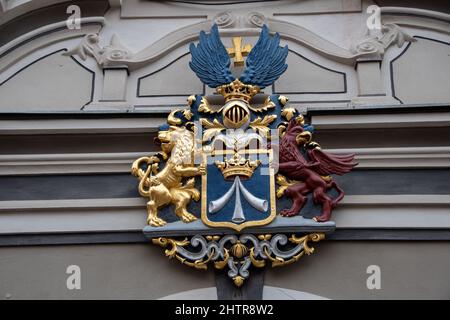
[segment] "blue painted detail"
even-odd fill
[[[158,127],[159,131],[165,131],[169,130],[169,125],[167,124],[163,124]]]
[[[230,71],[230,59],[227,51],[220,39],[217,25],[214,24],[209,35],[206,35],[204,31],[200,31],[200,40],[198,45],[196,47],[192,42],[190,45],[190,50],[192,58],[189,64],[191,68],[196,74],[202,82],[212,88],[232,82],[235,78]]]
[[[264,212],[260,212],[249,204],[241,193],[241,198],[243,210],[245,216],[246,222],[251,221],[257,221],[266,219],[270,214],[270,176],[261,174],[261,170],[263,167],[268,168],[268,154],[258,154],[258,158],[262,163],[255,171],[250,180],[241,180],[242,184],[256,197],[267,200],[269,204],[268,209]],[[207,188],[207,216],[210,221],[217,222],[231,222],[234,210],[236,195],[233,195],[229,202],[220,210],[214,214],[209,213],[208,205],[211,200],[216,200],[222,196],[231,188],[233,181],[224,180],[221,172],[214,163],[207,164],[207,175],[208,179]],[[255,159],[248,155],[246,156]]]
[[[245,84],[249,84],[259,86],[261,89],[274,83],[281,75],[286,70],[288,66],[285,62],[288,54],[288,46],[283,47],[279,46],[280,38],[279,34],[277,33],[272,37],[270,36],[268,27],[264,25],[258,41],[247,57],[246,62],[246,68],[239,79]]]
[[[303,127],[305,131],[308,131],[312,133],[314,132],[314,126],[309,124],[305,124]]]

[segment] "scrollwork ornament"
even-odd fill
[[[235,24],[236,20],[236,19],[232,12],[226,11],[224,12],[218,13],[213,19],[214,23],[216,23],[219,27],[223,28],[227,28],[231,27]]]
[[[247,15],[247,21],[249,25],[254,26],[261,28],[263,27],[263,26],[266,22],[266,18],[263,14],[256,12],[252,12]]]
[[[161,237],[152,239],[153,243],[165,248],[165,255],[170,258],[175,258],[183,264],[197,269],[206,270],[210,261],[215,268],[221,270],[228,266],[228,275],[237,287],[241,286],[250,274],[249,270],[251,266],[258,268],[266,267],[267,262],[270,262],[272,267],[277,267],[291,264],[299,260],[304,254],[310,255],[314,252],[314,248],[309,245],[309,242],[318,242],[326,237],[323,233],[314,233],[300,236],[293,233],[289,238],[286,234],[262,235],[256,236],[251,234],[215,236],[206,236],[196,235],[189,239],[185,238],[181,240]]]
[[[357,54],[377,54],[383,56],[385,52],[390,46],[395,45],[399,47],[403,46],[404,42],[414,42],[417,40],[412,37],[401,29],[400,27],[394,24],[384,24],[381,28],[381,35],[373,35],[366,38],[354,45],[351,51]]]
[[[63,54],[68,56],[77,55],[83,60],[86,60],[87,56],[90,56],[94,58],[100,66],[107,66],[113,64],[119,63],[130,60],[133,56],[133,53],[124,46],[120,41],[117,35],[115,34],[111,37],[109,45],[102,47],[99,46],[100,39],[98,34],[87,34],[83,39],[80,44]]]

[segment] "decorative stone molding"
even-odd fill
[[[450,14],[434,11],[413,8],[401,7],[381,7],[381,20],[383,24],[395,24],[401,26],[408,26],[425,29],[433,30],[447,34],[450,34]]]
[[[106,231],[110,232],[129,231],[136,231],[141,232],[145,217],[142,212],[146,204],[145,199],[137,198],[109,198],[107,199],[82,199],[7,201],[0,201],[0,235],[7,234],[43,233],[58,232],[93,232]],[[450,197],[446,195],[427,195],[416,194],[412,195],[349,195],[345,197],[335,214],[337,229],[362,228],[373,229],[386,228],[397,229],[401,228],[424,229],[450,229],[450,221],[448,217],[450,206]]]
[[[351,50],[354,54],[368,55],[372,55],[381,57],[385,54],[386,49],[393,45],[397,45],[398,47],[402,47],[405,42],[414,42],[417,40],[412,37],[401,29],[400,27],[394,24],[386,24],[381,26],[381,35],[374,36],[370,36],[363,40],[357,43]]]
[[[105,17],[88,17],[86,18],[81,18],[81,24],[82,28],[78,30],[67,30],[65,21],[50,24],[36,29],[20,36],[0,47],[0,73],[7,68],[32,52],[56,42],[84,36],[87,34],[95,32],[99,32],[105,21]],[[15,50],[19,48],[21,50]],[[14,54],[9,53],[14,52]]]
[[[233,27],[235,25],[236,21],[236,17],[233,13],[229,11],[225,11],[225,12],[218,13],[213,19],[213,22],[219,26],[221,28]]]
[[[0,25],[9,21],[10,21],[19,16],[24,15],[32,11],[40,9],[44,7],[50,6],[62,3],[68,0],[44,0],[46,1],[38,0],[0,0],[0,13],[3,9],[4,14],[0,15]]]
[[[88,56],[92,57],[97,61],[100,66],[126,66],[131,70],[139,68],[144,66],[163,57],[169,52],[181,46],[197,39],[200,31],[210,29],[212,25],[211,20],[207,20],[187,26],[170,33],[137,53],[133,53],[123,46],[116,35],[112,37],[109,45],[102,48],[99,44],[100,40],[100,34],[91,34],[86,36],[79,45],[69,51],[67,54],[77,55],[84,59]]]
[[[261,28],[267,22],[267,18],[261,13],[255,12],[251,12],[246,16],[248,24],[251,26],[255,26]]]
[[[124,18],[169,18],[173,19],[192,18],[206,18],[211,17],[220,12],[225,11],[238,11],[245,14],[257,9],[267,15],[274,16],[287,16],[311,14],[343,13],[356,12],[361,12],[362,8],[362,0],[327,0],[305,1],[282,0],[274,1],[236,1],[234,0],[226,1],[158,1],[134,0],[122,1],[122,9],[121,16]]]
[[[312,116],[312,123],[315,128],[322,130],[336,129],[379,128],[383,130],[387,130],[387,128],[413,128],[436,127],[445,127],[450,125],[450,113],[446,112],[430,112],[426,113],[422,112],[409,112],[411,113],[387,114],[361,114],[343,115],[345,114],[315,115]]]
[[[122,118],[110,119],[106,118],[92,119],[63,119],[59,120],[47,119],[42,119],[29,121],[17,120],[0,120],[0,135],[19,135],[52,134],[101,133],[136,133],[145,132],[149,133],[158,131],[158,127],[165,122],[165,118],[153,117],[151,118]],[[155,108],[156,112],[161,111],[161,109]]]
[[[267,17],[261,13],[257,12],[241,15],[227,11],[218,14],[211,20],[207,20],[183,27],[170,33],[159,40],[138,52],[134,53],[122,45],[116,35],[112,37],[108,46],[100,47],[98,34],[88,34],[79,45],[66,53],[79,55],[83,59],[90,56],[96,59],[100,66],[126,66],[131,70],[139,68],[161,58],[169,52],[181,46],[198,39],[198,33],[202,30],[209,30],[214,23],[218,24],[221,34],[228,36],[244,35],[249,36],[257,36],[262,25],[267,24],[272,32],[278,32],[282,38],[298,43],[311,49],[321,55],[338,62],[354,66],[358,59],[363,58],[383,55],[386,49],[393,44],[400,46],[406,41],[414,41],[414,39],[404,32],[397,26],[393,24],[383,25],[381,37],[370,37],[358,43],[351,49],[345,49],[323,38],[311,31],[298,25],[289,22]]]
[[[217,14],[213,19],[213,22],[217,24],[220,28],[224,29],[229,28],[261,28],[267,22],[267,18],[264,14],[257,12],[251,12],[247,14],[236,14],[236,12],[226,11]]]
[[[6,176],[29,175],[64,174],[107,173],[128,173],[130,166],[134,159],[147,155],[149,153],[127,152],[122,153],[85,153],[53,154],[23,154],[0,155],[0,175]],[[368,168],[406,168],[410,169],[425,168],[450,168],[450,147],[409,147],[407,148],[363,148],[341,149],[326,149],[327,152],[338,154],[355,153],[359,168],[363,169]]]
[[[100,66],[104,66],[115,65],[117,61],[130,61],[133,57],[133,53],[126,48],[126,47],[122,45],[117,35],[115,34],[111,37],[109,45],[102,47],[99,46],[100,38],[98,34],[87,34],[83,39],[81,43],[77,46],[66,52],[64,55],[70,56],[73,55],[78,55],[82,60],[86,60],[87,56],[90,56],[94,58]]]

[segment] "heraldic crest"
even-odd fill
[[[319,241],[335,229],[335,223],[330,220],[332,211],[345,195],[333,176],[346,174],[356,165],[353,154],[337,155],[324,152],[318,143],[313,141],[313,128],[294,107],[289,106],[287,97],[278,95],[265,95],[263,90],[274,83],[287,69],[286,59],[289,51],[287,46],[280,46],[280,35],[271,35],[267,26],[263,26],[260,37],[252,49],[250,45],[240,48],[241,38],[232,39],[238,47],[227,49],[220,39],[218,27],[214,25],[209,34],[201,31],[198,44],[190,44],[191,62],[190,67],[204,84],[216,90],[212,96],[193,95],[189,97],[187,108],[170,112],[166,125],[161,126],[154,142],[162,149],[158,153],[137,159],[132,166],[132,174],[139,179],[138,189],[140,194],[147,199],[147,225],[143,233],[154,243],[166,248],[166,255],[196,269],[207,269],[209,263],[219,270],[227,268],[229,277],[240,287],[249,276],[251,266],[260,268],[270,264],[275,267],[293,263],[305,254],[310,255],[314,250],[308,243]]]

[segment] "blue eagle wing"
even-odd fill
[[[230,59],[227,51],[220,39],[218,28],[216,24],[214,24],[209,35],[206,35],[204,31],[200,32],[199,44],[196,47],[192,42],[190,45],[191,61],[189,64],[191,68],[202,82],[212,88],[215,88],[221,85],[231,83],[235,78],[230,71]]]
[[[264,25],[258,41],[247,57],[246,62],[246,68],[240,77],[240,81],[246,84],[256,85],[263,88],[274,83],[287,68],[286,60],[288,53],[288,46],[282,47],[279,45],[280,41],[280,37],[277,32],[273,37],[270,36],[268,27]]]

